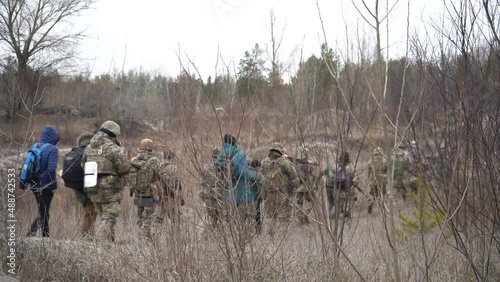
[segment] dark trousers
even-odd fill
[[[334,206],[335,196],[334,198],[335,191],[334,187],[328,186],[326,186],[326,190],[327,198],[329,206],[329,210],[331,210]]]
[[[255,203],[256,214],[255,212],[255,219],[257,231],[259,234],[262,228],[263,219],[262,214],[262,199],[259,195],[256,202]]]
[[[38,229],[40,228],[42,232],[42,237],[49,237],[49,211],[51,202],[54,194],[52,190],[48,189],[43,190],[34,192],[34,193],[38,207],[38,211],[39,215],[38,216],[31,225],[30,230],[27,236],[35,236]]]

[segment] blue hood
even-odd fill
[[[39,143],[48,143],[54,145],[56,145],[58,142],[60,137],[58,132],[56,128],[52,126],[47,125],[43,128],[40,139]]]

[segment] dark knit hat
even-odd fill
[[[223,138],[224,143],[231,144],[229,145],[236,146],[237,138],[230,134],[225,134]]]

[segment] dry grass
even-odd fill
[[[272,239],[268,234],[255,235],[252,229],[246,229],[245,236],[252,239],[242,249],[239,245],[242,234],[238,232],[238,226],[231,231],[228,223],[220,230],[205,229],[203,205],[195,198],[188,199],[188,206],[184,207],[181,224],[168,224],[154,227],[154,240],[150,242],[138,239],[133,207],[129,198],[124,198],[122,213],[117,226],[117,244],[110,244],[82,240],[78,233],[81,211],[69,190],[62,188],[53,202],[51,222],[53,238],[48,240],[36,239],[21,239],[19,274],[20,281],[260,281],[362,281],[352,267],[356,267],[366,281],[392,281],[388,245],[381,215],[365,216],[365,201],[360,201],[356,207],[357,213],[347,225],[343,235],[342,248],[353,266],[341,255],[339,259],[336,254],[334,241],[321,221],[304,226],[292,223],[287,230],[281,229],[281,233]],[[429,278],[435,281],[464,281],[473,277],[466,260],[452,247],[438,230],[423,235],[427,254],[436,254],[428,272]],[[399,239],[402,278],[406,281],[419,281],[424,279],[424,260],[420,236]],[[30,198],[22,198],[19,219],[24,226],[35,212]]]
[[[206,229],[204,205],[197,196],[198,186],[197,169],[209,160],[209,153],[214,145],[220,144],[220,137],[212,124],[198,125],[199,135],[181,134],[149,134],[161,147],[173,147],[178,153],[177,161],[184,184],[187,203],[182,209],[181,223],[175,225],[171,223],[153,226],[154,239],[150,241],[139,240],[134,207],[126,192],[122,204],[122,211],[117,224],[117,243],[111,244],[83,240],[78,232],[83,212],[72,191],[60,183],[51,208],[51,239],[24,239],[29,224],[36,214],[36,207],[33,196],[28,192],[18,195],[17,207],[19,248],[19,280],[24,281],[393,281],[393,272],[390,248],[382,215],[378,211],[369,216],[366,211],[367,198],[359,192],[352,219],[347,223],[341,236],[332,235],[333,222],[318,215],[310,225],[302,226],[295,222],[272,239],[268,234],[256,235],[253,228],[237,223],[227,223],[219,230]],[[401,276],[404,281],[474,281],[474,275],[465,257],[456,250],[452,238],[438,228],[428,233],[415,235],[400,234],[396,242],[400,261]],[[249,157],[261,159],[265,156],[270,139],[263,135],[258,138],[247,128],[241,132],[242,147]],[[361,153],[357,162],[362,180],[366,184],[366,153]],[[320,141],[315,157],[324,167],[326,156]],[[492,277],[500,277],[500,258],[493,259]],[[129,150],[134,150],[139,138],[121,140]],[[285,146],[292,153],[297,143],[296,139],[285,139]],[[398,199],[396,204],[397,210],[409,211],[409,204]],[[70,147],[62,145],[60,149],[61,161],[64,151]],[[325,209],[322,203],[315,210]],[[244,140],[261,140],[252,143]],[[368,185],[362,187],[368,193]],[[11,159],[9,166],[16,161]],[[338,252],[340,243],[342,253]]]

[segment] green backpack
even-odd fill
[[[148,164],[148,160],[135,160],[132,164],[132,168],[129,174],[129,183],[131,190],[138,194],[142,194],[150,192],[151,183],[153,182],[154,178],[154,172],[152,168]]]

